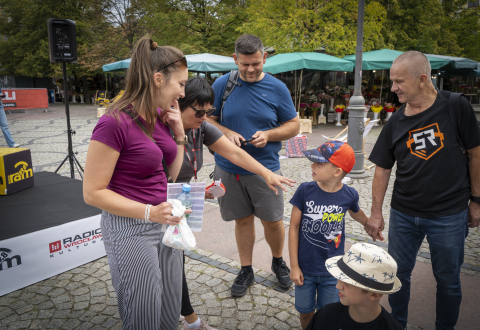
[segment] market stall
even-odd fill
[[[345,100],[341,96],[350,97],[350,91],[347,84],[347,74],[353,71],[353,64],[348,61],[332,56],[321,53],[313,52],[301,52],[299,53],[292,53],[280,54],[267,58],[263,71],[274,75],[285,83],[291,92],[292,98],[301,118],[311,118],[313,126],[319,123],[325,123],[327,118],[324,114],[324,108],[330,106],[329,122],[333,122],[336,116],[334,110],[335,99],[339,97],[344,106]]]
[[[389,71],[395,59],[404,52],[388,49],[382,49],[363,53],[362,62],[362,94],[365,98],[367,110],[372,110],[374,118],[379,117],[388,119],[393,111],[399,108],[400,104],[395,93],[391,93],[390,73]],[[432,69],[438,69],[450,63],[450,59],[427,55],[431,65]],[[355,63],[356,59],[356,55],[349,55],[342,58]]]

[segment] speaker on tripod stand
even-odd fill
[[[72,137],[76,132],[71,129],[69,109],[68,88],[67,80],[66,63],[71,63],[77,61],[76,25],[74,21],[66,19],[58,19],[52,18],[47,20],[50,63],[62,63],[64,86],[65,111],[67,120],[68,154],[56,170],[56,174],[68,158],[69,161],[71,178],[74,178],[74,168],[76,168],[83,181],[83,169],[80,163],[75,156],[72,145]]]

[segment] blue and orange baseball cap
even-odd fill
[[[341,141],[331,140],[321,145],[319,148],[310,150],[304,151],[305,156],[312,162],[323,163],[330,162],[343,170],[348,173],[351,171],[355,163],[355,155],[353,149],[347,144]]]

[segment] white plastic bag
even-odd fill
[[[193,249],[196,245],[196,241],[194,236],[190,228],[187,223],[184,213],[186,209],[179,200],[173,199],[166,200],[173,206],[172,214],[178,217],[182,217],[180,223],[176,225],[169,225],[165,233],[162,241],[164,245],[177,249],[184,250],[189,250]]]

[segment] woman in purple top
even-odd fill
[[[101,228],[114,288],[117,294],[118,306],[124,329],[156,330],[161,329],[169,330],[177,328],[181,304],[183,253],[162,244],[165,224],[176,225],[181,219],[172,216],[172,206],[166,202],[167,178],[162,163],[164,158],[171,176],[175,180],[182,164],[185,135],[177,100],[184,97],[184,86],[188,78],[187,62],[182,52],[174,47],[159,47],[150,37],[142,37],[135,46],[127,76],[125,93],[107,109],[107,113],[99,121],[93,132],[87,155],[84,182],[84,198],[86,203],[102,209]],[[173,131],[174,139],[170,135],[169,128]],[[139,124],[129,116],[138,118]]]

